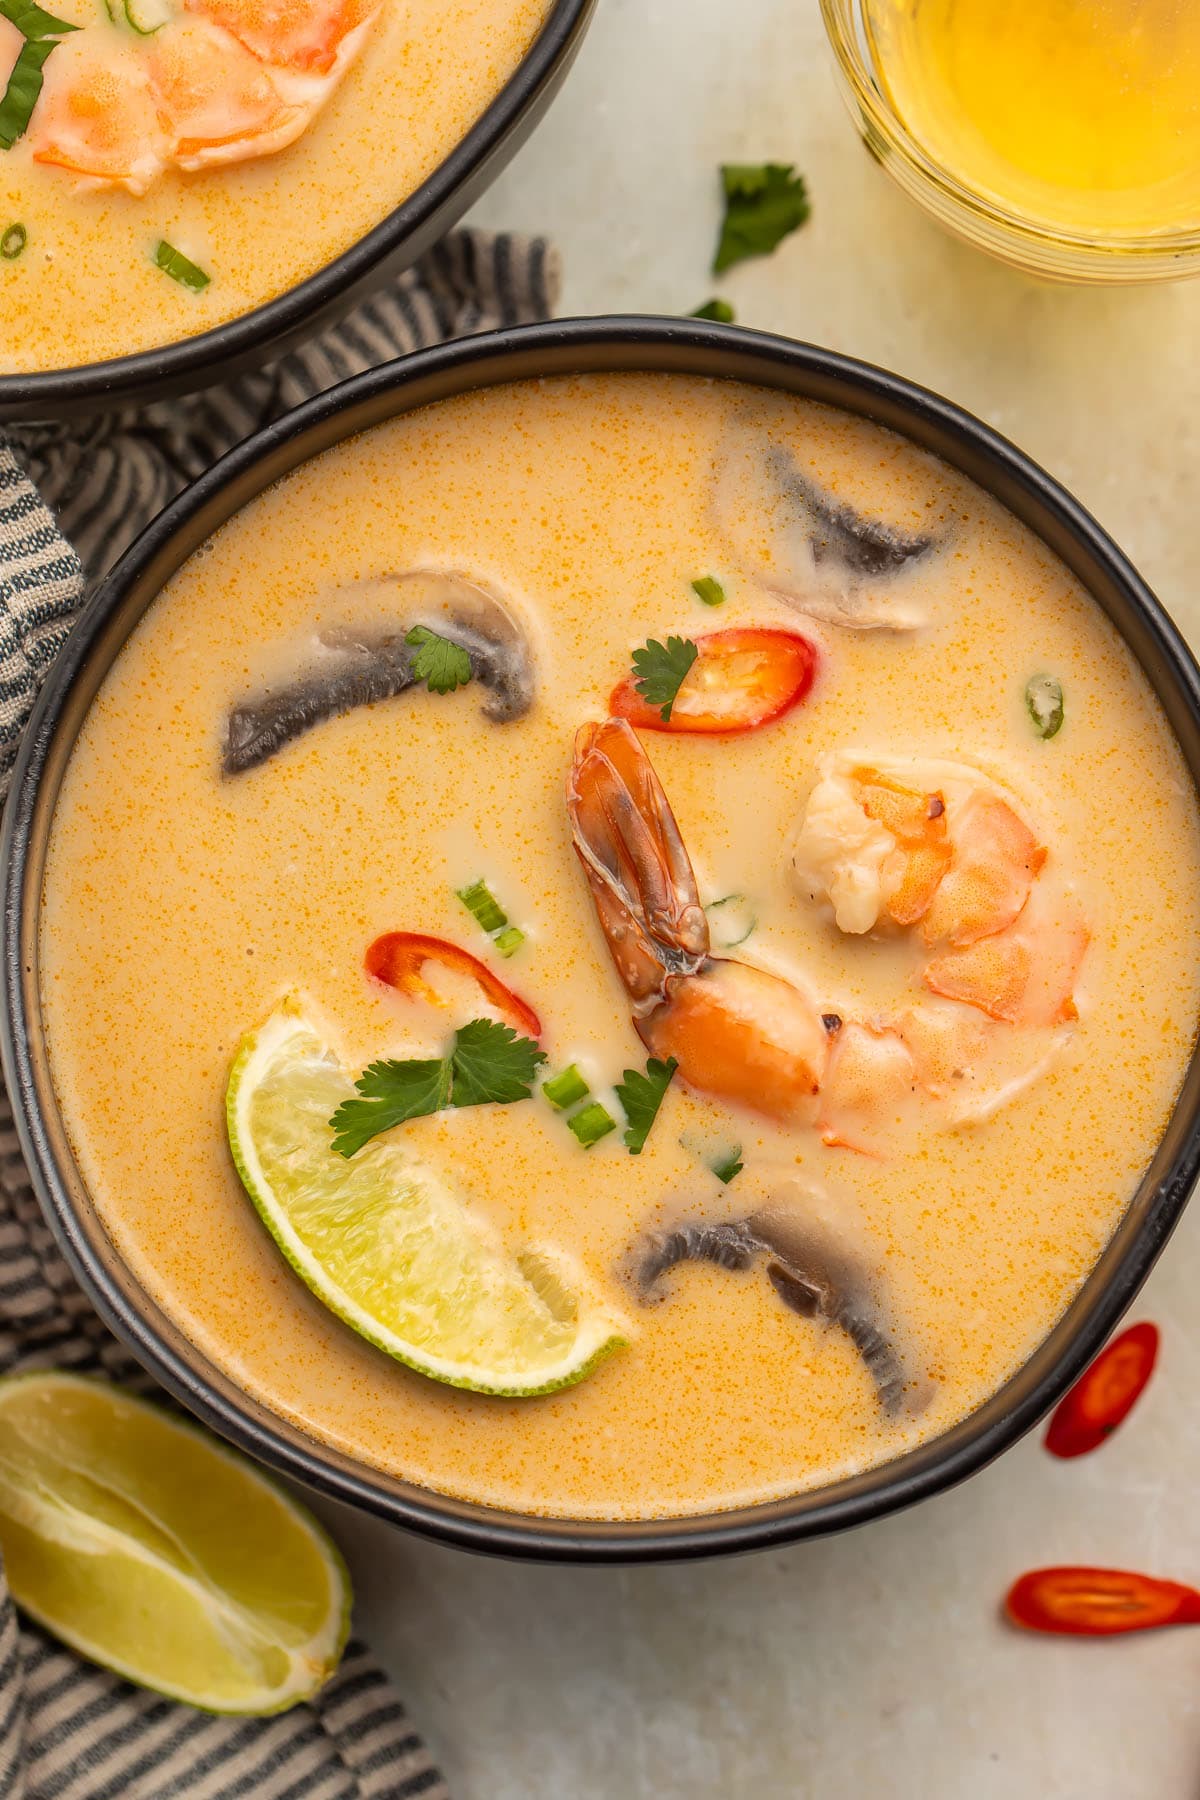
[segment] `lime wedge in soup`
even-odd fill
[[[227,1123],[233,1156],[246,1190],[288,1261],[319,1299],[371,1343],[428,1377],[479,1392],[514,1396],[542,1394],[575,1384],[624,1341],[620,1321],[589,1293],[579,1271],[561,1255],[532,1249],[510,1256],[486,1222],[394,1132],[375,1139],[348,1160],[332,1150],[331,1117],[356,1092],[351,1079],[298,1005],[288,1001],[243,1042],[232,1069],[227,1096]]]
[[[311,1697],[336,1669],[346,1637],[350,1606],[349,1582],[335,1546],[312,1518],[250,1464],[196,1427],[103,1381],[52,1371],[0,1380],[0,1544],[13,1597],[35,1620],[83,1655],[146,1687],[205,1710],[242,1714],[272,1714]]]

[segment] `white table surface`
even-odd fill
[[[808,1800],[1196,1800],[1200,1792],[1200,1634],[1180,1632],[1099,1644],[1025,1640],[998,1624],[995,1604],[1013,1575],[1043,1561],[1096,1561],[1200,1580],[1200,1205],[1179,1230],[1135,1311],[1164,1327],[1162,1368],[1136,1419],[1094,1458],[1074,1466],[1055,1463],[1030,1439],[961,1489],[887,1522],[835,1540],[721,1564],[628,1570],[546,1569],[468,1558],[328,1509],[350,1556],[360,1592],[359,1623],[386,1659],[445,1766],[456,1800]],[[771,259],[743,265],[722,286],[743,321],[858,354],[942,390],[1016,439],[1095,510],[1199,642],[1200,284],[1108,292],[1040,287],[945,237],[868,161],[840,104],[814,0],[603,0],[591,36],[549,118],[475,214],[478,222],[552,233],[566,258],[565,312],[688,311],[714,291],[707,269],[717,220],[715,169],[720,160],[793,160],[810,180],[814,218]]]

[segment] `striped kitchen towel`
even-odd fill
[[[338,326],[264,370],[196,398],[109,414],[83,424],[12,428],[0,441],[0,799],[7,786],[19,739],[42,678],[68,633],[89,581],[100,575],[171,497],[245,435],[345,376],[448,337],[550,316],[558,292],[557,260],[544,242],[461,231]],[[0,1800],[417,1800],[448,1800],[444,1782],[386,1678],[361,1645],[352,1642],[339,1672],[314,1703],[268,1720],[219,1719],[164,1700],[79,1660],[31,1624],[19,1622],[0,1574]],[[0,1372],[56,1367],[96,1370],[145,1390],[149,1380],[89,1309],[43,1221],[21,1159],[6,1098],[0,1089]]]

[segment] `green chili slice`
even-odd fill
[[[1025,693],[1026,706],[1035,730],[1043,740],[1052,739],[1060,730],[1064,721],[1064,696],[1061,682],[1055,677],[1043,673],[1031,677],[1026,686]]]
[[[0,258],[7,261],[16,261],[28,244],[28,234],[25,226],[19,222],[13,222],[0,236]]]
[[[178,283],[198,295],[210,284],[211,277],[194,263],[166,241],[162,239],[157,248],[154,259],[157,266]]]

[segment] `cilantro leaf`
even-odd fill
[[[669,636],[665,644],[652,639],[632,654],[636,690],[649,705],[660,707],[662,722],[668,722],[680,687],[698,654],[698,647],[692,640]]]
[[[406,633],[405,643],[417,650],[410,667],[417,682],[425,682],[430,691],[439,694],[451,692],[471,681],[472,673],[469,655],[463,647],[423,626],[415,626]]]
[[[645,1074],[627,1068],[623,1073],[623,1080],[615,1086],[615,1090],[628,1121],[623,1140],[632,1155],[641,1153],[678,1065],[674,1057],[664,1061],[652,1058],[648,1061]]]
[[[412,1060],[389,1060],[372,1063],[355,1082],[359,1097],[345,1100],[329,1121],[335,1134],[332,1149],[347,1159],[351,1157],[376,1135],[410,1119],[435,1113],[450,1104],[451,1068],[448,1058]]]
[[[689,314],[693,319],[726,323],[735,323],[735,313],[731,303],[719,298],[712,298]]]
[[[480,1018],[472,1021],[457,1032],[451,1058],[453,1074],[452,1103],[457,1107],[490,1103],[509,1104],[529,1097],[537,1069],[547,1058],[533,1040],[519,1035],[513,1028],[492,1020]]]
[[[81,27],[55,17],[37,4],[35,0],[0,0],[0,15],[8,19],[27,40],[39,41],[72,33]]]
[[[804,179],[796,175],[792,164],[767,163],[759,165],[722,165],[721,173],[725,202],[725,212],[713,265],[713,273],[720,273],[744,259],[770,254],[783,239],[805,223],[811,211]]]

